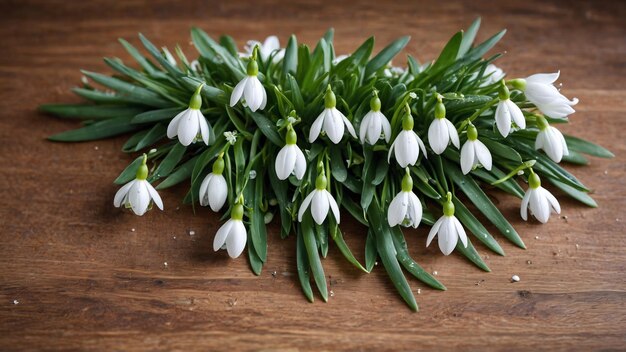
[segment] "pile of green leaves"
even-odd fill
[[[496,239],[468,208],[475,208],[498,230],[499,234],[521,248],[526,248],[522,239],[485,192],[483,185],[492,185],[520,199],[524,192],[518,181],[526,182],[525,174],[496,183],[528,161],[535,160],[534,169],[543,179],[573,198],[591,207],[597,206],[587,188],[573,175],[533,147],[537,131],[532,112],[527,112],[528,129],[516,131],[505,140],[494,129],[494,111],[498,96],[498,83],[486,85],[485,67],[501,55],[484,56],[504,36],[504,30],[475,45],[474,40],[480,24],[478,19],[466,30],[453,35],[436,60],[423,64],[409,54],[405,72],[389,72],[390,61],[408,44],[408,36],[398,39],[373,56],[374,38],[369,38],[344,60],[334,64],[333,29],[327,31],[312,50],[291,35],[282,60],[259,58],[259,76],[268,94],[267,106],[264,111],[252,112],[240,104],[230,108],[228,101],[233,88],[245,75],[245,59],[240,58],[235,40],[223,35],[216,41],[198,27],[191,30],[192,41],[200,55],[193,65],[180,48],[175,47],[175,63],[140,33],[139,38],[147,55],[125,40],[119,40],[136,62],[132,67],[117,58],[105,58],[106,64],[116,72],[111,76],[83,70],[87,84],[72,91],[89,102],[76,105],[43,105],[41,110],[63,118],[82,119],[84,127],[50,136],[51,141],[75,142],[101,139],[121,135],[130,135],[123,147],[125,153],[147,152],[151,171],[150,182],[157,183],[156,189],[166,189],[182,182],[190,184],[184,203],[197,203],[200,184],[226,143],[224,131],[237,131],[238,139],[225,155],[225,176],[231,190],[227,204],[232,205],[236,195],[244,194],[248,232],[248,255],[252,271],[258,275],[267,259],[267,232],[264,220],[267,213],[279,214],[281,237],[297,236],[297,270],[305,296],[313,302],[315,285],[324,301],[329,296],[321,258],[326,256],[331,240],[350,263],[363,272],[370,272],[379,258],[397,290],[411,309],[417,310],[417,304],[404,272],[435,289],[445,290],[445,286],[427,272],[410,256],[401,227],[388,227],[386,212],[390,201],[399,190],[404,171],[395,162],[387,163],[388,144],[364,145],[348,137],[338,146],[320,138],[313,146],[306,139],[309,127],[324,107],[323,96],[329,83],[337,96],[337,106],[356,127],[368,110],[372,91],[377,90],[382,103],[382,112],[391,120],[393,132],[397,134],[403,106],[409,102],[415,121],[415,131],[424,139],[433,114],[437,94],[443,95],[448,119],[458,127],[473,115],[481,138],[494,157],[491,172],[479,167],[465,176],[459,168],[459,151],[450,147],[440,157],[431,152],[410,170],[415,181],[414,190],[424,204],[423,224],[431,225],[441,213],[441,204],[446,193],[452,192],[457,217],[474,238],[496,254],[505,255]],[[368,228],[364,264],[358,261],[344,240],[340,227],[331,216],[324,226],[316,225],[308,214],[300,224],[295,218],[301,201],[314,186],[318,161],[323,161],[331,192],[342,208]],[[213,127],[212,145],[196,143],[186,147],[166,137],[167,124],[176,114],[187,108],[189,98],[200,83],[204,83],[202,112]],[[304,180],[279,181],[274,170],[274,157],[283,145],[286,121],[295,110],[298,144],[308,157],[309,165]],[[613,156],[607,150],[578,138],[565,136],[571,152],[566,162],[587,164],[584,154],[601,157]],[[466,248],[458,244],[456,250],[481,270],[490,270],[470,240]],[[133,179],[142,159],[139,155],[113,182],[121,185]],[[510,98],[520,107],[532,108],[522,93],[514,92]],[[568,119],[548,119],[551,124],[565,123]]]

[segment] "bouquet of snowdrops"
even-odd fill
[[[292,35],[283,50],[274,36],[262,43],[249,41],[243,54],[230,36],[221,36],[218,42],[197,27],[191,30],[192,41],[200,56],[191,62],[178,46],[173,54],[166,48],[159,49],[140,33],[139,38],[148,56],[123,39],[119,40],[139,67],[134,68],[113,57],[104,60],[116,73],[112,76],[84,71],[83,86],[72,91],[90,102],[78,105],[44,105],[41,110],[58,116],[83,119],[85,127],[51,136],[50,140],[67,142],[84,141],[131,134],[122,151],[129,153],[143,152],[113,181],[121,186],[112,203],[142,216],[154,205],[165,208],[157,191],[186,181],[190,186],[183,202],[209,207],[213,212],[223,212],[225,221],[214,237],[214,251],[225,249],[230,257],[238,258],[246,248],[252,272],[259,275],[267,258],[267,224],[279,217],[281,237],[297,237],[297,270],[305,297],[313,301],[313,283],[324,300],[329,296],[321,258],[326,256],[331,240],[350,263],[363,272],[370,272],[379,258],[404,301],[415,311],[418,306],[401,268],[434,289],[445,290],[445,286],[419,266],[409,254],[402,229],[432,226],[424,245],[429,246],[435,237],[444,256],[456,251],[483,270],[490,271],[471,242],[476,239],[497,254],[505,254],[496,240],[474,215],[479,211],[507,240],[524,249],[524,242],[483,190],[494,187],[521,199],[520,218],[548,222],[551,212],[560,213],[559,201],[544,186],[548,184],[588,206],[596,207],[585,186],[558,164],[563,161],[584,165],[588,161],[581,153],[602,157],[613,156],[606,149],[574,137],[563,135],[554,125],[567,122],[577,100],[564,97],[554,85],[560,73],[535,74],[525,78],[510,79],[492,63],[502,55],[484,56],[506,33],[499,32],[480,44],[473,43],[481,21],[477,19],[467,31],[454,34],[437,59],[423,64],[408,54],[406,67],[393,67],[390,62],[410,40],[403,36],[373,56],[374,38],[369,38],[350,55],[335,56],[332,28],[321,38],[312,51]],[[340,224],[347,213],[368,228],[364,263],[359,262],[344,240]]]

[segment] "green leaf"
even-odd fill
[[[139,33],[140,40],[144,46],[148,51],[157,61],[169,74],[173,78],[178,78],[184,76],[184,74],[178,67],[174,66],[167,60],[159,49],[155,46],[141,33]]]
[[[551,177],[548,177],[548,179],[553,185],[561,190],[567,194],[574,199],[590,207],[595,208],[598,206],[594,199],[586,193],[570,186],[570,185],[564,183],[559,179]]]
[[[171,107],[172,104],[155,93],[147,89],[131,83],[126,82],[116,78],[103,75],[98,73],[82,70],[81,72],[86,76],[96,82],[111,89],[123,94],[129,98],[133,99],[134,101],[141,102],[145,105],[157,107]]]
[[[339,182],[344,182],[347,178],[348,173],[344,163],[344,159],[342,155],[340,147],[335,146],[331,146],[329,149],[330,164],[332,172],[332,176]]]
[[[505,255],[503,250],[499,244],[482,224],[475,217],[455,195],[452,199],[455,206],[455,215],[466,228],[471,231],[473,235],[490,249],[501,256]]]
[[[371,227],[367,234],[366,240],[365,253],[365,267],[367,272],[371,272],[376,263],[376,260],[378,256],[377,251],[376,243],[376,239]]]
[[[406,270],[419,280],[433,288],[440,290],[446,290],[446,287],[440,282],[427,272],[416,262],[412,259],[408,252],[408,248],[404,236],[398,226],[391,228],[391,232],[395,248],[397,253],[396,256],[398,260]]]
[[[506,34],[506,28],[488,39],[484,42],[478,45],[472,49],[467,53],[463,59],[466,61],[470,61],[475,60],[480,58],[494,46],[495,46],[500,39]]]
[[[283,70],[284,74],[294,74],[297,72],[298,62],[298,47],[297,40],[295,35],[291,35],[288,42],[285,52],[283,60]]]
[[[223,90],[206,84],[201,88],[201,95],[211,101],[218,104],[228,104],[228,98]],[[189,77],[183,77],[182,79],[189,89],[195,91],[200,84],[205,83],[195,78]],[[189,95],[191,98],[191,93]]]
[[[259,257],[258,257],[256,249],[250,237],[252,236],[250,232],[248,235],[249,239],[248,246],[248,256],[249,258],[250,266],[254,274],[258,276],[261,274],[263,263]]]
[[[153,174],[154,179],[159,179],[168,176],[176,166],[181,161],[187,149],[188,148],[177,142],[170,150],[166,156],[161,162]]]
[[[387,272],[393,284],[401,296],[407,304],[413,311],[417,311],[418,307],[410,287],[403,273],[399,263],[396,257],[396,251],[388,225],[381,218],[382,211],[376,202],[373,201],[368,211],[368,217],[370,221],[371,227],[376,239],[376,245],[378,253]]]
[[[463,37],[457,55],[457,59],[461,58],[468,52],[471,47],[473,43],[477,33],[480,27],[481,22],[481,18],[479,16],[470,26],[464,34],[463,32]]]
[[[308,213],[303,219],[303,221],[300,226],[300,230],[302,233],[304,243],[314,280],[323,299],[326,303],[328,300],[328,293],[325,274],[319,256],[317,243],[315,237],[313,224],[311,220],[311,217]]]
[[[298,231],[297,234],[297,265],[298,277],[304,294],[311,303],[314,299],[312,289],[310,282],[310,264],[307,256],[307,252],[303,238],[302,232]]]
[[[261,132],[273,143],[280,148],[286,144],[278,133],[276,129],[276,125],[270,121],[267,117],[259,113],[249,111],[248,113],[252,118]]]
[[[341,230],[335,225],[331,227],[331,232],[332,238],[342,254],[343,254],[345,258],[357,268],[365,272],[369,273],[360,263],[354,256],[343,238]]]
[[[368,62],[366,66],[364,77],[369,77],[377,71],[382,68],[386,65],[406,46],[410,39],[410,36],[403,36],[390,44],[386,47]]]
[[[479,268],[487,272],[491,271],[480,255],[476,250],[471,242],[469,238],[467,240],[467,247],[464,247],[460,240],[457,244],[456,249],[458,251]]]
[[[78,129],[67,131],[48,137],[48,140],[60,142],[75,142],[96,140],[116,136],[136,130],[137,126],[130,123],[130,116],[123,116],[115,118],[99,121],[84,127]]]
[[[605,148],[591,142],[575,137],[567,135],[564,135],[567,144],[569,149],[575,151],[593,156],[604,158],[613,158],[614,154]]]
[[[515,230],[474,180],[473,178],[462,174],[459,167],[446,161],[446,172],[449,176],[459,188],[475,205],[500,231],[503,235],[513,243],[521,248],[526,249],[525,245]]]
[[[162,124],[155,124],[148,132],[137,144],[134,149],[135,152],[138,151],[155,143],[166,136],[166,132],[167,128]]]
[[[571,150],[569,150],[569,154],[567,155],[563,155],[562,160],[564,162],[570,163],[578,165],[588,165],[589,163],[588,159],[586,158],[581,154],[575,151]]]
[[[480,138],[480,141],[482,141],[492,154],[493,156],[513,161],[514,162],[520,164],[522,163],[522,159],[519,153],[514,149],[508,146],[488,138]]]
[[[144,105],[140,102],[135,101],[137,100],[121,95],[117,94],[111,94],[111,93],[93,89],[77,88],[72,88],[72,92],[81,97],[90,101],[100,104],[112,104],[110,105],[119,104],[121,105],[126,104],[128,105],[133,104]],[[83,106],[82,104],[77,106]],[[110,116],[113,117],[114,115]]]
[[[63,104],[47,104],[39,106],[40,111],[54,115],[58,117],[68,118],[89,119],[110,119],[118,117],[131,117],[145,110],[141,108],[132,106],[110,105]]]
[[[119,42],[123,45],[126,50],[149,75],[153,75],[156,71],[152,63],[147,59],[132,45],[128,42],[122,38],[118,38]]]
[[[254,194],[253,203],[251,209],[248,213],[250,220],[250,231],[252,242],[258,257],[262,262],[266,262],[267,258],[267,233],[266,226],[264,222],[264,212],[261,211],[260,207],[263,200],[264,174],[263,172],[259,172],[257,177],[252,181],[254,185]]]
[[[463,36],[463,32],[457,32],[448,42],[433,65],[430,67],[429,71],[436,73],[445,68],[449,66],[455,62],[462,40]]]
[[[120,174],[114,181],[114,184],[121,185],[125,184],[131,181],[136,178],[136,173],[143,160],[143,156],[139,156],[124,169]]]
[[[200,156],[195,156],[180,166],[165,179],[155,187],[157,190],[164,189],[171,187],[191,177],[194,167]]]
[[[146,123],[150,123],[173,119],[177,115],[185,109],[180,107],[176,107],[174,108],[170,108],[162,109],[147,111],[138,114],[132,118],[131,123],[137,124]]]

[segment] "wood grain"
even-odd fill
[[[491,1],[453,2],[396,2],[316,1],[196,2],[14,1],[0,3],[0,112],[0,190],[3,200],[0,210],[0,350],[277,350],[281,351],[316,350],[626,350],[626,246],[624,241],[626,196],[626,144],[623,131],[626,126],[626,7],[624,2],[543,1],[513,1],[498,5]],[[497,49],[508,53],[497,63],[513,76],[561,69],[564,94],[581,98],[571,124],[562,129],[610,147],[617,157],[611,160],[593,159],[588,167],[567,167],[592,189],[600,207],[592,210],[562,197],[563,217],[553,217],[548,225],[522,222],[518,213],[519,201],[498,193],[492,194],[528,244],[528,250],[520,250],[498,236],[507,256],[492,255],[483,245],[478,247],[493,272],[482,273],[457,254],[445,258],[434,248],[424,249],[426,227],[408,233],[409,249],[426,269],[437,274],[449,291],[438,292],[410,279],[420,307],[418,314],[409,312],[380,268],[368,275],[355,271],[334,247],[323,262],[332,293],[329,303],[307,303],[296,280],[294,239],[280,240],[277,227],[270,228],[268,262],[261,276],[252,275],[245,260],[232,261],[210,249],[219,219],[204,209],[195,214],[190,207],[179,205],[184,186],[163,192],[166,210],[139,218],[112,208],[113,180],[132,158],[120,152],[124,138],[70,145],[46,142],[45,136],[77,126],[74,122],[56,120],[35,112],[40,103],[77,101],[68,91],[80,81],[80,68],[107,71],[100,58],[107,55],[130,59],[115,39],[125,37],[136,43],[139,30],[161,46],[179,43],[189,55],[195,52],[189,43],[189,28],[196,24],[212,34],[230,33],[240,42],[277,33],[284,43],[290,33],[311,44],[330,26],[335,28],[338,53],[351,51],[370,34],[377,35],[377,48],[403,34],[413,36],[406,50],[422,60],[432,59],[455,31],[466,26],[478,15],[484,17],[480,40],[504,27],[510,31]],[[353,222],[345,224],[346,239],[353,248],[364,248],[363,228]],[[514,273],[522,278],[517,284],[509,281]]]

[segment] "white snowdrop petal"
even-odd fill
[[[186,109],[175,116],[170,122],[168,126],[167,133],[167,137],[171,139],[175,138],[178,132],[178,126],[180,121],[182,117],[189,113],[191,109]]]
[[[528,189],[524,196],[522,200],[520,211],[520,214],[523,220],[527,221],[527,214],[531,192],[533,191],[532,189]]]
[[[428,133],[429,142],[431,147],[436,154],[441,154],[446,148],[449,142],[449,134],[445,122],[441,119],[434,119],[429,128]]]
[[[393,227],[402,223],[405,217],[407,209],[407,198],[405,192],[399,192],[393,199],[388,208],[388,212],[387,217],[389,226]]]
[[[123,201],[131,188],[136,181],[137,180],[133,180],[129,182],[128,182],[117,191],[114,197],[114,205],[115,207],[119,207],[121,206]]]
[[[538,221],[545,223],[549,220],[550,211],[550,207],[547,199],[543,196],[543,192],[539,191],[539,187],[531,194],[530,203],[530,208],[533,214]]]
[[[233,220],[233,224],[230,233],[226,239],[226,248],[229,255],[232,259],[239,257],[243,251],[245,247],[247,240],[247,234],[245,226],[242,221],[238,220]]]
[[[212,211],[217,212],[222,208],[226,201],[228,194],[228,189],[226,180],[223,175],[215,175],[210,181],[208,189],[209,195],[209,204]]]
[[[302,223],[302,219],[305,212],[309,206],[315,193],[315,191],[313,191],[307,195],[300,206],[298,214],[298,221]]]
[[[357,137],[356,133],[352,124],[347,118],[344,114],[337,110],[336,109],[336,113],[338,113],[343,121],[344,124],[349,133],[353,138],[357,138]]]
[[[416,228],[418,227],[422,219],[423,211],[421,203],[418,197],[412,192],[408,192],[408,201],[410,206],[408,207],[407,211],[410,210],[412,214],[411,213],[411,218],[413,222],[413,227]]]
[[[369,111],[364,117],[361,122],[359,134],[359,138],[362,144],[366,143],[365,142],[365,138],[367,135],[369,128],[370,121],[372,118],[373,111]]]
[[[390,123],[385,116],[381,113],[381,122],[383,130],[385,142],[388,143],[389,143],[391,135],[391,127]]]
[[[519,107],[516,104],[510,100],[506,100],[507,105],[512,119],[518,127],[522,129],[526,128],[526,122],[523,113]]]
[[[293,145],[285,145],[279,152],[276,158],[275,165],[275,169],[277,176],[281,181],[287,179],[294,169],[296,161],[296,153],[293,149]]]
[[[374,113],[374,115],[372,118],[371,122],[368,127],[367,132],[367,138],[370,144],[373,145],[377,143],[377,142],[380,138],[382,130],[382,124],[381,119],[378,113]]]
[[[558,71],[554,73],[542,73],[534,74],[526,78],[526,81],[532,83],[551,84],[555,82],[558,78],[560,74],[560,71]]]
[[[448,255],[452,253],[452,252],[456,246],[458,239],[458,235],[453,223],[452,218],[448,216],[444,216],[444,220],[439,230],[438,238],[438,242],[440,249],[444,255]]]
[[[213,173],[209,173],[204,179],[201,184],[199,191],[199,201],[201,206],[205,206],[209,204],[208,203],[210,195],[208,191],[209,184],[211,179],[214,175]]]
[[[543,149],[545,144],[544,141],[545,135],[545,131],[539,131],[536,138],[535,143],[535,148],[536,150]]]
[[[475,151],[474,150],[474,142],[468,140],[461,149],[460,160],[461,169],[464,174],[468,174],[471,170],[474,164]]]
[[[388,164],[390,161],[391,156],[394,151],[396,144],[397,143],[399,139],[399,135],[398,135],[392,144],[389,150],[388,155]]]
[[[443,119],[446,125],[449,136],[450,139],[453,145],[458,149],[460,146],[459,138],[458,133],[455,127],[449,120],[444,118],[445,119]]]
[[[318,138],[322,128],[326,114],[326,108],[316,119],[311,126],[309,134],[309,142],[312,143]]]
[[[444,219],[443,215],[442,217],[439,218],[432,227],[427,238],[427,241],[426,246],[428,247],[434,238],[437,234],[441,226]]]
[[[219,251],[222,247],[226,242],[226,240],[230,233],[234,223],[234,220],[230,219],[219,228],[216,234],[214,239],[213,246],[214,251]]]
[[[145,186],[144,181],[137,180],[131,188],[129,192],[129,202],[134,213],[140,216],[144,215],[149,205],[150,197],[148,192]]]
[[[561,212],[561,208],[559,203],[557,199],[553,196],[551,192],[544,188],[541,188],[544,196],[546,198],[556,214],[560,214]]]
[[[343,136],[345,129],[343,118],[344,120],[345,118],[336,108],[332,108],[327,112],[327,116],[324,122],[324,129],[328,137],[334,144],[338,144],[341,140]]]
[[[328,199],[324,191],[316,190],[311,203],[311,213],[313,218],[315,222],[319,225],[323,224],[324,221],[328,213],[329,209],[329,204]]]
[[[492,169],[492,157],[490,152],[486,146],[479,140],[476,140],[474,144],[475,153],[477,158],[480,163],[485,169],[490,170]]]
[[[272,36],[268,36],[265,40],[263,44],[263,48],[269,51],[270,53],[276,50],[279,50],[280,48],[279,40],[277,36],[273,35]]]
[[[413,131],[412,130],[414,139],[416,140],[423,154],[424,158],[427,158],[427,155],[426,148],[423,142],[417,134]],[[417,155],[419,158],[419,150],[417,150]]]
[[[466,233],[462,225],[458,219],[454,216],[453,215],[452,220],[452,221],[456,229],[459,238],[464,247],[467,248],[468,244],[467,234]]]
[[[302,151],[296,146],[295,145],[296,156],[296,160],[295,164],[294,173],[297,179],[300,180],[302,179],[306,171],[306,159]]]
[[[178,132],[177,132],[179,140],[182,145],[186,146],[190,145],[198,134],[199,125],[196,116],[192,113],[188,113],[181,118],[179,122],[178,128]]]
[[[203,141],[206,145],[209,145],[210,141],[209,139],[210,135],[210,128],[206,119],[199,109],[198,111],[197,109],[197,116],[199,124],[200,129],[200,133]]]
[[[230,106],[233,107],[237,104],[237,102],[241,99],[243,95],[244,89],[246,87],[249,77],[247,76],[241,80],[235,87],[231,95],[230,102]]]
[[[244,89],[244,95],[247,104],[251,111],[254,112],[258,109],[262,102],[262,96],[260,93],[259,88],[260,82],[256,76],[250,76],[246,85]]]
[[[505,101],[500,101],[497,106],[495,116],[496,125],[500,133],[503,137],[507,137],[510,132],[511,126],[511,118],[510,114],[509,109]]]
[[[160,196],[156,190],[148,181],[144,181],[145,183],[146,188],[152,200],[157,207],[161,210],[164,208],[162,200]]]
[[[324,191],[328,199],[328,203],[335,219],[336,223],[339,224],[340,222],[340,211],[337,203],[333,196],[332,196],[330,192],[326,191]]]

